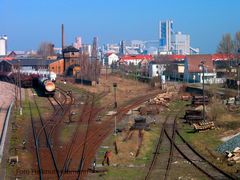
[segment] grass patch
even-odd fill
[[[58,82],[56,83],[57,87],[61,88],[67,91],[71,90],[73,93],[82,94],[83,94],[90,93],[85,90],[85,89],[77,87],[69,83],[65,84],[61,82]]]
[[[138,180],[143,178],[145,174],[144,175],[144,171],[140,168],[134,168],[130,169],[129,167],[108,167],[108,173],[107,171],[106,175],[98,175],[101,176],[107,180]]]
[[[180,131],[181,135],[186,139],[186,141],[192,144],[196,147],[202,150],[205,150],[207,146],[207,148],[215,149],[216,147],[222,143],[219,139],[219,135],[221,132],[221,130],[210,130],[203,132],[197,133],[193,133],[189,132],[193,129],[190,125],[184,125],[186,126],[182,126],[182,128]]]

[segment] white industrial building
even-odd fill
[[[174,34],[172,42],[173,48],[173,53],[176,54],[189,55],[190,53],[190,35],[186,34],[182,34],[181,32],[176,32],[178,33]]]
[[[89,44],[82,44],[82,51],[90,56],[91,56],[92,50],[92,46]]]
[[[165,21],[160,21],[159,24],[159,54],[167,55],[172,54],[179,54],[186,55],[195,54],[199,54],[199,49],[197,48],[192,48],[190,45],[190,35],[186,34],[183,34],[180,32],[175,33],[174,29],[173,28],[173,21],[171,20],[167,20]]]
[[[73,47],[77,48],[75,49],[80,49],[82,46],[82,38],[80,37],[76,37],[75,40],[74,44],[73,42]]]
[[[7,54],[7,36],[5,35],[1,36],[0,37],[0,56],[6,56]]]
[[[160,21],[159,26],[159,35],[160,47],[160,51],[167,52],[171,51],[172,47],[171,43],[172,39],[172,36],[174,32],[173,29],[173,22],[172,20],[169,20],[165,21]]]

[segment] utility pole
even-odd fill
[[[240,70],[239,71],[240,66],[239,57],[240,51],[240,47],[237,52],[237,81],[238,91],[238,95],[237,96],[239,100],[240,96],[240,93],[239,95],[240,88],[239,90],[240,86],[239,88],[240,84],[240,76],[239,78],[240,74],[239,76]]]
[[[237,83],[238,89],[238,93],[237,97],[239,98],[240,96],[239,92],[240,90],[239,86],[240,88],[240,79],[239,75],[240,71],[239,69],[240,67],[240,63],[238,63],[237,70]]]
[[[116,92],[117,84],[117,83],[113,83],[114,93],[114,108],[117,108]]]
[[[20,101],[20,105],[19,109],[20,111],[20,115],[22,115],[22,101],[21,88],[21,81],[20,68],[20,60],[18,60],[18,74],[19,88]]]
[[[202,71],[202,87],[203,101],[203,120],[205,123],[205,85],[204,84],[205,76],[204,72],[205,73],[204,61],[201,61],[201,63],[200,67]]]
[[[105,77],[107,81],[107,75],[108,69],[107,71],[108,66],[107,68],[108,64],[106,62],[105,66],[106,68]]]

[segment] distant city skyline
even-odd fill
[[[69,45],[75,42],[75,38],[78,36],[82,37],[82,43],[92,43],[93,37],[97,36],[100,44],[111,43],[118,43],[122,40],[158,40],[158,32],[159,20],[174,20],[174,29],[184,33],[188,33],[191,37],[191,45],[194,47],[199,47],[201,53],[214,53],[223,34],[230,33],[234,36],[235,32],[240,31],[240,19],[238,13],[238,8],[240,5],[240,1],[234,0],[203,0],[199,1],[185,0],[184,1],[174,0],[168,2],[163,0],[133,0],[129,1],[123,0],[105,0],[79,1],[75,0],[69,1],[58,1],[54,0],[48,1],[44,0],[35,2],[28,0],[23,1],[11,0],[2,0],[0,3],[0,34],[6,34],[8,37],[8,50],[29,50],[33,49],[37,50],[41,42],[45,41],[54,43],[56,47],[61,47],[61,24],[65,24],[65,44]]]

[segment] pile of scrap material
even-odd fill
[[[138,116],[140,117],[137,117],[134,119],[134,123],[130,129],[131,130],[144,130],[142,129],[146,130],[149,130],[149,125],[150,124],[146,123],[146,118],[141,116]]]
[[[228,159],[226,159],[230,162],[236,163],[240,163],[240,148],[238,147],[236,147],[232,152],[228,151],[226,151],[226,155]]]
[[[173,97],[177,95],[177,93],[175,92],[167,92],[165,93],[159,94],[154,98],[149,100],[149,104],[152,105],[162,105],[168,107],[169,105],[169,103],[168,103]]]
[[[155,115],[159,114],[160,110],[158,107],[154,106],[143,106],[138,109],[138,110],[141,116],[142,115],[151,115],[149,114],[154,115]]]
[[[228,110],[231,112],[235,112],[240,111],[240,106],[238,105],[233,105],[235,104],[231,105],[228,105]]]
[[[202,110],[194,109],[188,109],[190,110],[186,110],[185,113],[184,120],[185,118],[186,122],[192,124],[190,123],[197,122],[203,120],[203,117]]]
[[[192,105],[203,105],[203,102],[205,102],[206,106],[209,102],[209,100],[208,96],[203,96],[205,97],[201,96],[193,96],[192,101]]]
[[[197,131],[202,131],[210,129],[214,129],[215,127],[214,122],[200,122],[198,123],[193,123],[194,130]]]

